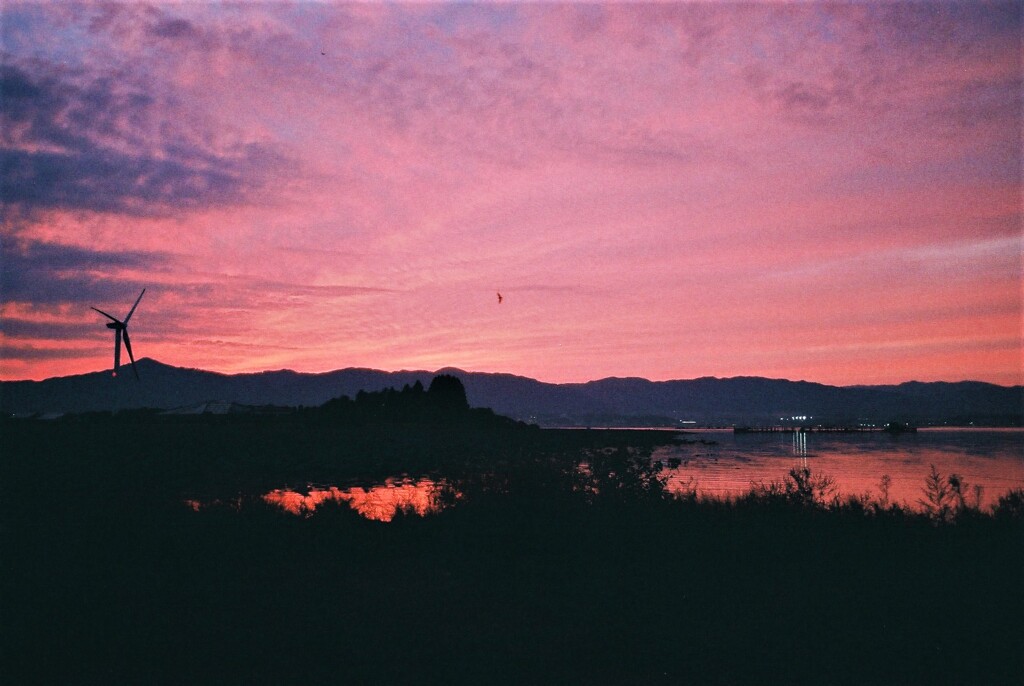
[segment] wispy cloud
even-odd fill
[[[99,301],[109,298],[115,294],[145,287],[129,278],[121,278],[115,283],[110,276],[145,270],[163,269],[170,260],[165,254],[136,251],[113,251],[91,250],[71,246],[45,243],[29,240],[14,240],[3,243],[4,261],[1,281],[3,302],[28,302],[36,304]]]
[[[267,170],[283,162],[269,147],[253,143],[218,150],[203,142],[145,89],[145,85],[121,74],[73,76],[61,69],[37,62],[33,64],[5,64],[0,70],[0,88],[5,98],[0,128],[3,132],[3,146],[0,150],[0,187],[6,203],[31,209],[85,210],[134,214],[179,212],[183,209],[238,202],[259,188]]]

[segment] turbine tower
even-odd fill
[[[129,321],[144,294],[146,289],[144,288],[133,306],[123,321],[119,320],[107,313],[94,307],[90,308],[107,317],[111,321],[106,324],[107,328],[114,330],[115,337],[114,344],[114,365],[112,375],[116,377],[120,366],[121,343],[123,338],[124,346],[131,361],[132,368],[137,380],[139,378],[130,343],[127,327]]]

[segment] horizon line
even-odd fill
[[[1024,387],[1024,382],[1008,385],[976,379],[962,379],[953,381],[944,379],[928,380],[910,379],[887,383],[867,383],[835,384],[805,379],[795,379],[749,374],[740,374],[729,376],[704,375],[687,378],[678,377],[663,379],[653,379],[634,375],[622,376],[612,375],[580,381],[547,381],[536,377],[510,372],[474,371],[451,365],[441,367],[435,370],[406,368],[391,370],[373,367],[353,366],[335,368],[322,371],[303,371],[290,368],[282,368],[229,372],[170,364],[148,356],[138,359],[137,364],[148,362],[177,369],[229,376],[282,373],[316,376],[352,370],[370,371],[388,374],[411,373],[439,374],[452,371],[468,374],[478,374],[494,376],[508,376],[531,380],[549,385],[580,385],[611,380],[637,380],[652,383],[663,383],[693,381],[708,379],[715,380],[758,379],[796,383],[804,383],[839,388],[876,387],[896,386],[912,383],[943,383],[948,384],[977,383],[1010,389]],[[78,373],[34,379],[0,379],[0,383],[40,383],[55,380],[108,372],[108,368]]]

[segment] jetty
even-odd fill
[[[916,427],[898,422],[891,422],[881,426],[761,426],[734,426],[732,431],[736,434],[757,433],[862,433],[875,432],[898,433],[913,433],[917,431]]]

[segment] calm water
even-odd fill
[[[932,464],[945,476],[954,472],[963,478],[973,499],[974,485],[982,486],[981,505],[988,508],[1012,488],[1024,488],[1024,431],[1017,429],[923,429],[917,432],[893,435],[881,432],[841,434],[820,433],[800,434],[735,434],[726,430],[693,431],[685,434],[686,444],[658,449],[653,457],[664,460],[675,458],[682,461],[678,468],[666,470],[670,488],[679,488],[688,481],[695,483],[699,495],[723,497],[746,493],[754,482],[780,481],[793,466],[806,466],[815,474],[833,476],[841,495],[869,493],[875,498],[880,494],[879,481],[884,474],[891,478],[890,500],[915,507]]]
[[[1012,488],[1024,488],[1024,430],[924,429],[916,433],[893,435],[880,432],[844,434],[735,434],[730,430],[691,431],[684,435],[685,444],[657,448],[652,457],[661,461],[679,460],[680,466],[664,470],[670,491],[694,485],[702,497],[726,497],[747,494],[752,483],[781,481],[793,466],[809,467],[812,474],[833,476],[840,495],[869,494],[872,498],[880,496],[879,482],[884,474],[890,476],[889,500],[915,509],[931,464],[943,475],[959,474],[967,484],[966,491],[973,502],[975,485],[981,487],[980,505],[987,509]],[[427,478],[395,478],[379,483],[344,487],[311,485],[302,491],[278,488],[263,495],[264,500],[297,515],[310,515],[324,501],[343,501],[367,518],[389,522],[400,509],[424,515],[437,511],[444,482]]]

